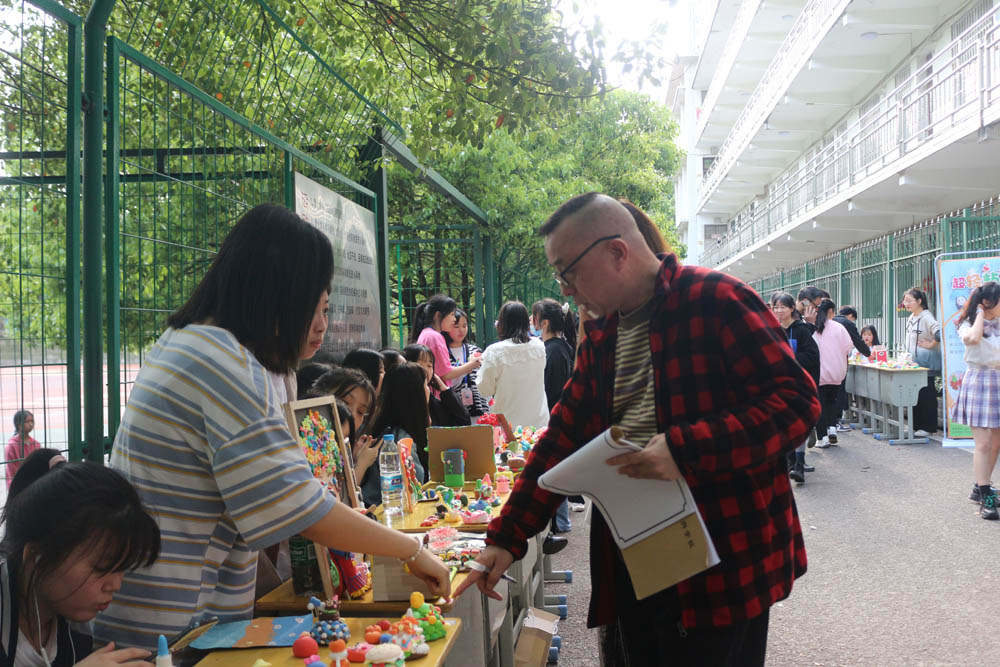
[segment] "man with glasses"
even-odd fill
[[[735,278],[699,267],[681,265],[673,254],[657,256],[649,249],[628,210],[611,197],[589,192],[569,200],[538,230],[563,292],[594,317],[579,348],[575,371],[551,417],[547,433],[534,448],[504,510],[489,526],[487,547],[478,559],[488,572],[472,575],[455,594],[474,583],[486,594],[497,598],[493,586],[515,558],[523,558],[529,537],[543,530],[563,498],[538,488],[537,477],[613,424],[624,428],[630,440],[646,444],[643,451],[610,458],[608,472],[621,474],[622,485],[634,478],[674,480],[683,475],[692,491],[721,559],[720,564],[644,600],[637,600],[621,555],[600,513],[593,514],[591,557],[592,594],[588,626],[601,626],[601,656],[604,665],[764,665],[769,606],[789,595],[794,579],[805,572],[806,558],[784,456],[806,437],[821,413],[815,385],[796,362],[777,321],[754,291]]]

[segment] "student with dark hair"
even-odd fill
[[[168,318],[169,328],[147,354],[133,386],[112,450],[111,464],[133,482],[147,505],[155,508],[164,540],[162,553],[151,567],[125,576],[121,595],[96,619],[96,639],[154,649],[158,633],[175,639],[197,615],[208,614],[227,622],[252,618],[258,551],[297,534],[335,549],[401,558],[436,594],[449,592],[448,570],[410,537],[372,521],[335,499],[312,473],[304,455],[291,434],[268,372],[286,374],[319,350],[327,327],[328,294],[333,274],[333,249],[326,235],[282,206],[261,204],[242,217],[224,239],[214,261],[186,304]]]
[[[796,301],[789,292],[776,292],[770,299],[771,309],[793,348],[796,360],[809,375],[818,387],[820,380],[820,352],[809,327],[802,319],[796,307]],[[804,484],[807,467],[805,461],[806,449],[816,442],[815,434],[810,432],[809,437],[797,447],[790,457],[789,476],[796,484]]]
[[[929,369],[927,385],[919,390],[917,403],[913,410],[913,424],[915,437],[926,437],[937,431],[938,421],[938,406],[935,379],[940,373],[941,368],[940,325],[930,311],[926,294],[915,286],[905,292],[902,299],[902,305],[911,312],[905,327],[905,348],[916,363]]]
[[[483,364],[477,379],[479,390],[485,396],[494,396],[494,401],[491,412],[504,414],[511,426],[530,426],[537,429],[547,425],[549,413],[545,392],[544,376],[546,361],[545,346],[539,339],[531,336],[529,315],[526,307],[518,301],[508,301],[500,309],[497,324],[498,342],[487,347],[482,356]]]
[[[452,298],[438,293],[419,305],[415,310],[410,342],[425,345],[432,351],[435,360],[434,373],[447,384],[453,379],[467,374],[479,368],[481,362],[479,357],[474,357],[461,366],[453,368],[450,364],[446,339],[443,332],[450,332],[455,322],[454,314],[457,309],[457,304]],[[438,388],[432,385],[432,392],[437,396]]]
[[[135,489],[119,473],[95,463],[68,463],[56,449],[39,449],[26,458],[14,478],[2,516],[3,536],[0,546],[0,664],[7,666],[34,665],[53,667],[101,667],[119,664],[148,665],[149,651],[138,648],[119,649],[112,643],[92,653],[92,639],[71,629],[70,624],[88,623],[113,600],[126,572],[151,565],[158,556],[161,543],[160,532],[154,519],[146,512]]]
[[[296,373],[297,387],[297,397],[301,399],[309,397],[314,382],[322,375],[336,366],[332,364],[311,361],[300,366]]]
[[[376,394],[366,375],[358,369],[339,366],[334,366],[315,380],[309,391],[302,395],[302,398],[311,398],[323,396],[334,396],[342,401],[351,409],[355,430],[349,436],[353,443],[363,435],[376,402]]]
[[[814,286],[806,286],[799,291],[796,298],[798,310],[802,316],[802,320],[808,325],[812,331],[815,331],[815,325],[817,308],[823,299],[830,299],[830,294],[826,291]]]
[[[858,353],[865,357],[870,356],[871,352],[870,347],[865,343],[858,330],[856,324],[858,317],[858,312],[853,306],[847,305],[840,308],[839,312],[833,319],[844,327],[850,337],[853,344]],[[844,418],[844,412],[849,406],[849,398],[846,388],[846,376],[838,391],[838,405],[840,412],[838,419],[837,429],[841,432],[849,432],[853,430]]]
[[[819,349],[820,361],[819,398],[823,409],[821,417],[816,427],[817,447],[824,448],[837,444],[837,425],[841,412],[839,396],[840,388],[846,377],[848,357],[853,346],[850,336],[844,326],[834,320],[835,304],[829,299],[823,299],[816,310],[815,332],[813,337]]]
[[[452,367],[460,367],[464,365],[471,359],[481,357],[481,350],[469,340],[468,314],[459,308],[455,313],[455,323],[451,331],[443,332],[447,342],[450,360]],[[489,412],[488,404],[479,392],[476,382],[476,370],[466,374],[452,379],[451,387],[461,403],[471,417],[477,417]]]
[[[22,461],[33,452],[41,448],[41,444],[29,434],[34,428],[34,415],[28,410],[18,410],[13,416],[14,433],[8,441],[5,450],[6,472],[6,482],[8,490]]]
[[[980,514],[983,519],[996,520],[1000,517],[1000,499],[990,480],[1000,453],[1000,283],[990,281],[973,290],[956,322],[959,336],[965,347],[964,359],[967,366],[951,415],[952,421],[971,427],[974,441],[973,464],[975,480],[970,500],[980,503]]]
[[[659,255],[667,254],[673,252],[660,231],[646,213],[626,199],[620,197],[619,201],[631,215],[644,239],[647,245],[654,254]]]
[[[386,374],[396,366],[406,361],[399,349],[388,347],[379,351],[383,358],[383,361]]]
[[[416,363],[406,362],[396,367],[386,375],[384,390],[380,397],[377,411],[372,424],[372,432],[375,436],[375,442],[372,448],[375,452],[376,461],[381,446],[382,438],[387,432],[393,434],[397,443],[404,438],[412,438],[414,459],[417,475],[421,482],[426,481],[427,428],[430,424],[428,405],[430,390],[424,369]],[[366,506],[382,504],[378,464],[373,464],[364,471],[358,472],[363,498]],[[424,452],[424,457],[419,457],[419,452]]]
[[[427,346],[420,344],[412,344],[405,347],[402,352],[404,358],[407,362],[415,363],[424,369],[427,384],[431,389],[431,395],[427,405],[432,425],[441,427],[466,426],[472,423],[469,413],[461,403],[453,389],[446,384],[433,370],[436,366],[434,353]],[[427,453],[425,448],[417,451],[426,470],[427,467]],[[437,389],[437,396],[433,393]]]
[[[345,356],[341,365],[347,368],[354,368],[363,372],[368,378],[373,388],[375,396],[379,395],[383,378],[385,373],[385,366],[383,357],[381,353],[367,348],[359,348],[350,352]]]
[[[873,348],[873,347],[881,344],[875,325],[866,325],[861,329],[860,334],[862,339],[869,348]]]

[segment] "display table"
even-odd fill
[[[447,523],[441,520],[434,526],[428,527],[419,525],[426,519],[435,514],[435,508],[441,502],[436,500],[417,503],[413,513],[403,515],[400,523],[394,523],[391,527],[400,531],[410,533],[419,533],[426,532],[432,528],[444,526],[451,526],[462,532],[486,533],[488,523],[467,524],[463,523]],[[501,503],[498,507],[491,508],[490,518],[497,516],[509,497],[510,493],[499,495]],[[382,523],[382,507],[378,506],[375,510],[376,517]]]
[[[215,651],[197,663],[197,667],[249,667],[258,659],[263,659],[275,667],[302,667],[304,660],[294,657],[290,646],[280,648],[234,649]],[[443,639],[428,643],[431,652],[427,656],[408,660],[406,664],[418,667],[439,667],[444,664],[445,660],[455,643],[460,631],[462,623],[458,618],[444,618],[447,634]],[[343,618],[350,629],[352,638],[349,645],[363,640],[364,628],[377,622],[381,617],[359,618]],[[319,655],[323,659],[321,665],[329,664],[329,647],[321,647]]]
[[[928,368],[887,368],[869,364],[852,363],[848,365],[846,389],[858,399],[858,406],[855,410],[863,433],[871,434],[878,440],[888,440],[890,445],[927,443],[929,439],[925,437],[914,437],[913,408],[917,402],[919,391],[927,385]]]
[[[292,580],[288,580],[256,601],[255,608],[258,615],[300,614],[307,613],[307,606],[310,596],[295,596]],[[375,602],[370,589],[363,597],[355,600],[341,599],[339,605],[340,613],[345,616],[401,615],[409,606],[409,600]],[[453,601],[440,598],[432,603],[441,608],[442,612],[451,611]],[[460,572],[452,579],[452,589],[456,588],[469,574]]]

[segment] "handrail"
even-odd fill
[[[804,44],[819,34],[825,34],[852,0],[812,0],[802,11],[775,55],[719,150],[717,158],[703,177],[699,206],[700,210],[737,159],[747,147],[759,127],[779,101],[781,93],[785,91],[793,78],[807,61],[811,52]]]
[[[735,227],[715,246],[706,249],[703,262],[709,266],[717,266],[798,216],[836,196],[841,191],[900,159],[933,138],[940,138],[941,132],[978,115],[981,122],[984,111],[1000,102],[1000,9],[998,5],[941,50],[939,54],[890,91],[882,102],[849,125],[846,131],[825,138],[829,143],[803,164],[792,166],[770,184],[768,197],[743,209],[733,220],[744,223]],[[755,212],[748,216],[752,205]]]
[[[695,142],[699,139],[704,131],[715,105],[728,78],[737,55],[745,39],[755,16],[763,0],[743,0],[734,21],[725,46],[716,67],[714,74],[703,102],[695,133]]]

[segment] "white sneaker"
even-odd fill
[[[583,503],[574,503],[570,502],[569,505],[571,511],[576,512],[584,512],[587,506]]]
[[[921,429],[914,432],[914,436],[917,437],[925,438],[930,436],[930,433],[925,430]]]
[[[816,447],[822,449],[829,448],[831,445],[828,436],[824,436],[821,440],[816,443]]]

